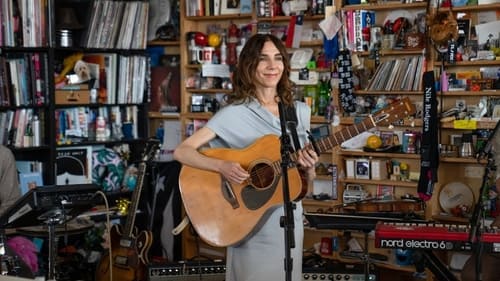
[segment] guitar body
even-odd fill
[[[152,233],[149,231],[142,231],[136,236],[134,235],[131,240],[126,240],[124,245],[122,242],[124,240],[122,230],[120,225],[113,225],[110,231],[112,260],[112,280],[110,278],[111,272],[110,274],[109,255],[107,250],[101,258],[101,261],[96,272],[96,281],[146,281],[146,266],[149,262],[147,255],[152,243]]]
[[[251,174],[250,182],[239,184],[230,183],[222,177],[220,173],[198,169],[184,165],[180,173],[180,190],[184,206],[192,224],[200,237],[212,245],[222,247],[236,244],[243,240],[258,228],[259,224],[268,212],[283,204],[282,181],[280,165],[276,165],[277,161],[281,158],[279,137],[272,135],[266,135],[248,147],[240,150],[221,148],[209,149],[201,152],[208,156],[220,159],[236,161]],[[288,168],[290,200],[298,201],[306,194],[307,186],[303,181],[297,168]]]

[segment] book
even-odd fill
[[[20,160],[16,160],[16,166],[18,173],[32,173],[36,172],[41,173],[43,172],[43,162],[38,161]]]
[[[19,176],[19,186],[21,190],[21,194],[23,195],[29,191],[29,190],[39,186],[43,186],[43,180],[42,176],[40,172],[30,172],[26,173],[20,173]]]
[[[56,182],[57,185],[84,184],[92,183],[92,146],[77,146],[75,147],[62,147],[57,149],[56,164],[56,173],[57,177]]]

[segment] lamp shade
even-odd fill
[[[59,29],[79,29],[83,28],[83,25],[79,23],[79,22],[76,16],[75,10],[72,8],[64,7],[60,7],[62,8],[57,8],[56,13],[56,28]]]

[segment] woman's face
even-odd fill
[[[257,88],[276,88],[276,87],[282,76],[284,68],[283,59],[282,55],[276,47],[271,41],[265,42],[263,47],[259,58],[259,62],[256,69],[255,79]]]

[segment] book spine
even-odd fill
[[[355,50],[358,51],[363,51],[362,44],[362,34],[361,15],[361,11],[359,10],[355,10],[354,13],[354,36]]]
[[[220,15],[220,10],[221,0],[212,0],[213,2],[214,9],[213,10],[213,15],[215,16]]]

